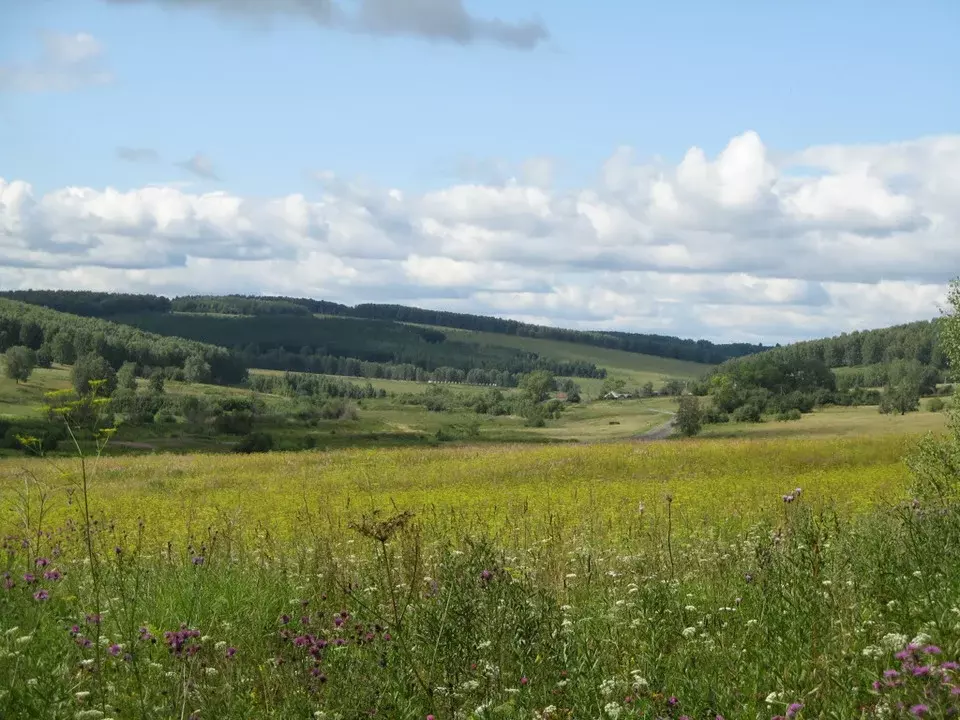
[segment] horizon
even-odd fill
[[[793,8],[754,5],[739,15],[697,0],[666,7],[608,4],[592,8],[547,0],[316,3],[251,0],[239,10],[223,0],[52,0],[0,12],[0,131],[15,141],[0,150],[0,287],[114,291],[173,296],[239,294],[307,297],[345,304],[394,304],[580,330],[645,333],[721,343],[782,344],[936,318],[951,279],[960,273],[960,90],[949,91],[960,64],[951,29],[960,26],[960,6],[929,0],[907,10],[816,2]]]

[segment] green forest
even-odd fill
[[[940,319],[935,319],[780,346],[751,356],[729,360],[715,368],[706,378],[694,386],[694,393],[712,397],[711,408],[704,414],[708,422],[758,421],[763,414],[775,413],[784,416],[808,412],[822,405],[878,405],[881,412],[902,413],[918,409],[921,396],[950,392],[952,388],[944,385],[951,377],[946,356],[939,342]]]
[[[524,323],[495,317],[423,309],[392,304],[360,304],[353,307],[329,301],[277,296],[182,296],[171,300],[155,296],[100,293],[81,291],[22,290],[5,292],[1,296],[80,315],[98,317],[127,316],[160,313],[183,313],[248,316],[301,316],[312,314],[479,331],[524,337],[548,339],[707,364],[717,364],[729,359],[763,351],[766,346],[741,343],[722,344],[655,334],[571,330]]]

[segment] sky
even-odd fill
[[[180,294],[242,292],[305,296],[350,303],[385,302],[492,315],[565,327],[654,332],[719,341],[784,342],[935,317],[960,264],[960,4],[952,0],[773,3],[759,0],[654,2],[542,0],[0,0],[0,289],[61,288]]]

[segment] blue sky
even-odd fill
[[[466,47],[411,38],[368,37],[321,29],[305,18],[274,19],[271,31],[239,18],[226,21],[214,11],[109,4],[96,0],[47,0],[5,11],[12,22],[3,33],[5,59],[30,60],[37,52],[37,38],[42,31],[88,32],[101,42],[118,81],[88,93],[40,94],[5,101],[5,124],[15,139],[0,156],[5,172],[45,188],[74,184],[134,186],[167,178],[155,168],[132,167],[113,158],[116,145],[155,148],[166,160],[182,160],[200,149],[216,159],[225,181],[238,192],[273,195],[303,189],[306,175],[319,169],[364,176],[394,187],[430,187],[449,181],[465,158],[515,161],[546,154],[559,160],[566,181],[582,184],[617,145],[632,145],[638,154],[678,160],[691,144],[717,153],[732,136],[752,128],[777,150],[792,150],[823,143],[886,142],[955,130],[960,113],[958,85],[960,3],[840,2],[576,2],[557,0],[471,3],[476,14],[518,20],[541,17],[552,37],[534,51],[513,51],[482,43]]]
[[[49,0],[34,3],[0,2],[0,80],[8,78],[0,96],[0,178],[29,183],[34,201],[67,187],[132,191],[157,182],[192,193],[223,192],[241,198],[277,198],[300,193],[312,198],[324,190],[313,174],[329,170],[343,183],[357,183],[419,195],[471,182],[498,187],[532,157],[550,160],[552,194],[596,189],[605,163],[620,146],[632,147],[634,162],[649,168],[676,167],[694,145],[713,159],[736,137],[755,130],[782,180],[798,170],[780,163],[819,146],[891,145],[960,132],[960,42],[960,2],[936,2],[633,2],[546,0],[468,2],[465,9],[477,20],[499,19],[508,24],[541,23],[549,36],[531,48],[518,49],[482,39],[467,43],[322,26],[305,15],[221,13],[215,0]],[[35,79],[55,70],[43,56],[43,37],[80,34],[94,38],[98,52],[70,70],[69,88]],[[176,165],[197,153],[209,159],[216,181]],[[150,149],[157,161],[131,162],[118,158],[117,147]],[[829,281],[814,277],[786,277],[771,270],[770,276],[806,282]],[[453,257],[433,248],[438,257],[476,263],[478,257]],[[253,5],[278,7],[282,1],[254,0]],[[886,277],[882,272],[863,277],[874,284]],[[458,5],[457,0],[436,0],[435,7]],[[883,177],[884,187],[895,189],[895,178]],[[345,0],[348,9],[366,0]],[[730,233],[719,220],[714,231]],[[925,282],[918,276],[893,280]]]

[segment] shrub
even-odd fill
[[[720,424],[729,422],[730,420],[729,414],[716,407],[711,404],[702,411],[702,420],[704,424]]]
[[[255,453],[268,452],[273,449],[274,443],[274,439],[269,433],[261,431],[249,433],[242,438],[235,448],[235,452],[240,453]]]
[[[776,420],[781,422],[792,421],[799,421],[802,417],[802,412],[798,409],[794,408],[780,413],[776,416]]]
[[[938,397],[937,397],[930,400],[927,406],[928,411],[933,412],[940,412],[944,410],[946,406],[946,404],[944,400]]]
[[[739,406],[735,409],[732,415],[732,421],[742,423],[757,423],[762,421],[762,407],[754,402]]]

